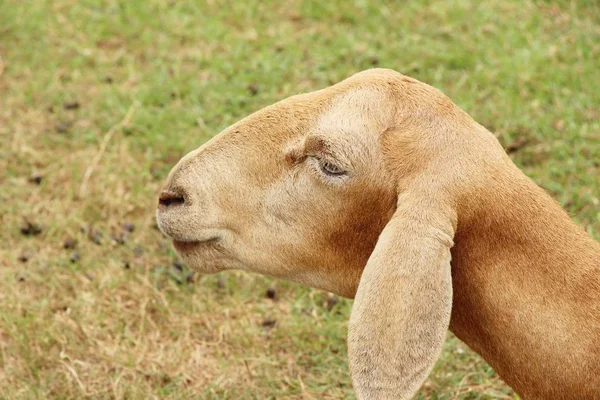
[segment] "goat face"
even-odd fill
[[[341,294],[348,297],[354,296],[363,269],[383,228],[393,213],[396,199],[395,180],[390,178],[383,159],[383,135],[390,125],[393,109],[389,91],[385,87],[364,85],[364,80],[354,78],[328,89],[292,97],[257,112],[228,128],[201,147],[185,156],[171,171],[159,202],[157,218],[160,229],[173,240],[174,246],[189,266],[201,272],[214,272],[225,269],[241,269],[288,279]]]

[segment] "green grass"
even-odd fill
[[[148,1],[0,0],[0,329],[0,399],[151,398],[254,399],[283,398],[353,398],[346,359],[345,337],[351,302],[293,284],[236,272],[199,277],[173,267],[176,255],[154,225],[153,209],[164,177],[181,156],[245,115],[289,95],[325,87],[361,70],[375,66],[392,68],[439,87],[478,121],[497,134],[517,164],[567,208],[578,223],[600,238],[600,67],[600,10],[594,1],[413,1],[389,3],[358,1],[301,2]],[[515,397],[484,362],[450,334],[441,360],[418,396],[422,399],[490,399]],[[20,231],[26,221],[39,225],[41,234],[25,236]],[[264,295],[268,286],[277,289],[275,302]],[[74,248],[63,248],[68,237],[78,241]],[[136,225],[133,233],[122,229],[126,221]],[[39,185],[29,179],[36,174],[42,177]]]

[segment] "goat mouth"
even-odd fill
[[[182,241],[173,239],[173,245],[177,251],[187,251],[195,249],[199,247],[210,247],[215,246],[218,242],[220,238],[214,237],[204,240],[186,241]]]

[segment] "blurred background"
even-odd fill
[[[351,302],[318,290],[238,272],[200,277],[184,267],[154,223],[154,211],[162,182],[180,157],[245,115],[285,97],[328,86],[371,66],[392,68],[438,87],[497,136],[517,164],[566,208],[578,223],[598,239],[600,232],[600,7],[596,1],[491,0],[487,1],[443,0],[393,2],[345,1],[180,1],[0,0],[0,383],[0,399],[160,398],[165,399],[353,399],[344,343]],[[479,357],[449,333],[443,356],[417,397],[421,399],[514,399],[514,395]]]

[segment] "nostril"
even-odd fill
[[[183,195],[179,193],[170,191],[164,191],[160,194],[159,199],[159,205],[169,206],[174,205],[178,205],[183,204],[185,203],[185,199]]]

